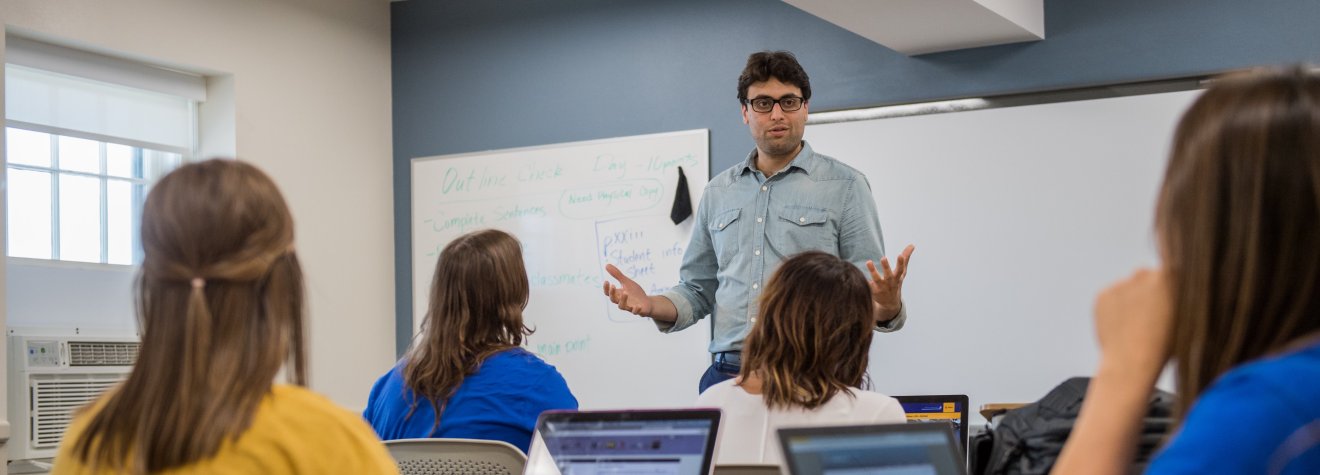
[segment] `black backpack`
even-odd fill
[[[991,429],[973,438],[970,444],[972,451],[972,474],[985,475],[1048,474],[1058,457],[1076,421],[1091,378],[1074,377],[1057,386],[1039,401],[1007,412]],[[1152,396],[1147,413],[1143,421],[1143,428],[1133,473],[1140,473],[1171,429],[1172,421],[1173,395],[1157,389]]]

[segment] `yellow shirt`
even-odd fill
[[[170,475],[212,474],[398,474],[397,467],[383,445],[362,418],[339,407],[324,397],[298,386],[276,385],[259,406],[250,428],[232,443],[224,443],[214,457],[163,472]],[[73,441],[81,435],[92,415],[103,407],[103,399],[90,410],[76,417],[66,433],[55,460],[52,475],[94,473],[72,454]]]

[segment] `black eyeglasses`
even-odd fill
[[[766,97],[758,97],[744,102],[754,111],[760,113],[767,113],[771,111],[776,103],[780,106],[781,110],[785,112],[797,111],[806,103],[805,99],[797,96],[786,96],[778,99],[774,99]]]

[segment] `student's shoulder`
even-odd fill
[[[483,363],[483,367],[487,366],[496,367],[515,367],[528,368],[538,370],[553,370],[556,368],[537,355],[521,347],[514,347],[489,355]]]
[[[326,424],[333,426],[342,426],[349,430],[356,429],[361,420],[360,416],[351,412],[322,395],[301,386],[279,384],[272,387],[271,393],[257,414],[278,421],[285,421],[297,424],[299,421]]]
[[[710,386],[697,397],[696,406],[707,407],[719,407],[729,404],[751,399],[760,400],[760,396],[748,393],[736,384],[736,379],[729,379]]]
[[[1226,373],[1213,383],[1202,396],[1207,404],[1242,402],[1242,398],[1282,403],[1289,407],[1304,408],[1313,411],[1312,416],[1320,417],[1320,409],[1309,402],[1320,399],[1320,345],[1314,345],[1293,352],[1259,359],[1239,366]]]
[[[1276,450],[1293,434],[1312,421],[1320,419],[1320,411],[1313,403],[1320,395],[1320,346],[1264,358],[1234,368],[1216,380],[1193,403],[1178,432],[1156,457],[1148,473],[1163,474],[1200,473],[1262,473]]]
[[[547,379],[558,381],[565,380],[556,367],[535,354],[520,347],[514,347],[488,356],[474,377],[490,383],[512,379],[528,381],[543,381]]]
[[[1232,473],[1263,473],[1269,458],[1276,448],[1308,418],[1297,411],[1311,411],[1310,407],[1290,405],[1273,377],[1261,379],[1258,371],[1239,371],[1234,374],[1227,374],[1202,393],[1193,404],[1178,431],[1154,458],[1147,472],[1153,474]]]
[[[879,405],[902,406],[896,398],[877,392],[853,387],[855,388],[848,388],[848,393],[852,395],[857,401],[872,405]]]
[[[401,359],[387,371],[379,377],[373,385],[373,393],[379,390],[384,386],[392,382],[397,382],[401,383],[406,362],[406,359]]]
[[[856,388],[851,388],[850,393],[857,410],[872,414],[876,421],[901,422],[906,419],[901,404],[896,398],[880,393]]]
[[[321,395],[300,386],[276,385],[262,402],[250,426],[236,442],[213,460],[202,465],[216,470],[205,469],[200,472],[219,471],[220,467],[242,468],[230,472],[273,473],[397,473],[397,468],[374,432],[362,417],[349,411]]]
[[[1235,374],[1250,375],[1256,377],[1269,377],[1277,379],[1295,376],[1295,371],[1301,371],[1309,374],[1320,373],[1320,343],[1313,343],[1309,345],[1279,354],[1265,357],[1241,365],[1229,371],[1228,374]]]

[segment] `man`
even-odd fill
[[[871,259],[885,254],[875,205],[865,176],[835,159],[814,152],[803,139],[811,91],[807,74],[789,51],[752,53],[737,85],[743,120],[748,125],[756,146],[745,161],[711,178],[698,207],[691,239],[680,272],[680,284],[660,295],[652,296],[611,264],[605,268],[620,284],[603,283],[603,291],[621,310],[652,319],[663,333],[684,329],[709,314],[713,321],[713,339],[709,347],[715,359],[700,381],[700,390],[738,375],[742,342],[756,319],[761,287],[785,258],[807,250],[821,250],[838,256],[870,272],[876,331],[891,332],[902,328],[907,316],[901,301],[901,287],[913,247],[909,244],[891,268],[888,258],[881,258],[879,270]]]

